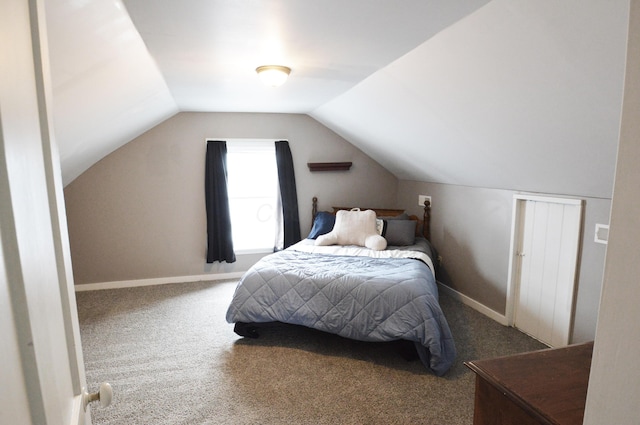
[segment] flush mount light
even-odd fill
[[[259,66],[256,70],[260,79],[266,84],[273,87],[276,87],[281,85],[285,82],[291,71],[290,67],[275,65],[267,65],[263,66]]]

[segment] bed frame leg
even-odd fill
[[[416,350],[415,343],[411,341],[403,340],[399,340],[397,343],[396,349],[398,353],[404,360],[408,362],[412,362],[419,359],[418,353]]]
[[[252,338],[254,339],[260,337],[257,331],[257,327],[248,323],[241,322],[237,322],[234,327],[234,332],[239,335],[243,337]]]

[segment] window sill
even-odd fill
[[[269,254],[274,252],[272,248],[255,248],[257,249],[252,249],[234,250],[235,255],[240,255],[261,254]]]

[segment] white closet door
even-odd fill
[[[521,234],[516,236],[518,250],[515,254],[519,263],[519,275],[516,281],[516,300],[514,325],[521,330],[549,345],[555,347],[568,345],[572,323],[574,293],[582,214],[582,204],[581,200],[535,197],[517,200],[515,207],[519,209],[520,225],[513,229]]]
[[[1,0],[0,5],[0,244],[0,358],[3,364],[0,368],[0,424],[75,425],[91,423],[90,416],[83,408],[84,369],[72,274],[60,165],[52,130],[46,45],[45,0]]]

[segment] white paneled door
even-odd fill
[[[582,219],[582,200],[573,199],[515,195],[514,204],[514,220],[512,244],[512,262],[510,299],[513,304],[513,323],[518,329],[553,347],[560,347],[569,344],[573,316],[575,285]]]

